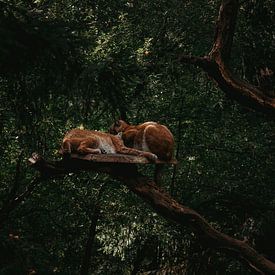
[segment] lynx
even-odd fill
[[[140,150],[153,153],[161,160],[167,161],[171,160],[173,156],[174,144],[174,139],[172,134],[169,129],[165,126],[154,122],[146,122],[142,124],[136,125],[130,125],[122,120],[118,120],[110,127],[109,132],[113,134],[117,134],[122,132],[122,138],[126,146],[134,148]]]
[[[60,152],[63,155],[68,155],[72,153],[85,154],[116,154],[114,153],[141,156],[145,157],[151,161],[157,160],[157,156],[154,154],[149,152],[145,152],[133,148],[129,148],[124,145],[123,141],[119,135],[115,135],[98,131],[87,130],[77,129],[72,129],[66,134],[63,140]]]

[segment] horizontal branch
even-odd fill
[[[181,55],[178,60],[183,63],[195,65],[203,69],[208,75],[212,79],[213,79],[220,89],[226,93],[228,97],[235,100],[243,105],[270,115],[275,117],[275,99],[265,94],[266,93],[259,88],[245,81],[239,79],[234,76],[224,64],[222,60],[217,57],[215,61],[208,56],[204,57],[189,56],[187,55]]]
[[[188,55],[183,54],[178,57],[178,61],[182,63],[187,63],[198,66],[202,68],[204,68],[204,66],[209,66],[209,60],[205,57],[203,57]]]
[[[111,163],[122,163],[143,164],[177,164],[177,160],[173,159],[167,162],[167,161],[158,160],[158,159],[153,162],[144,157],[140,156],[121,154],[87,154],[83,155],[77,154],[71,154],[70,158],[75,159],[73,158],[96,162]]]
[[[146,202],[158,213],[165,218],[181,225],[190,225],[194,230],[198,237],[211,246],[216,247],[220,247],[235,251],[241,257],[247,260],[252,268],[260,270],[266,274],[275,274],[275,264],[270,261],[257,252],[245,242],[231,237],[218,231],[214,228],[200,215],[195,211],[185,206],[180,204],[176,201],[168,194],[162,190],[150,179],[138,173],[136,166],[133,164],[109,163],[93,163],[95,162],[79,159],[74,159],[51,162],[46,161],[37,155],[34,155],[30,160],[31,166],[35,169],[39,170],[43,175],[53,176],[64,173],[75,172],[82,170],[90,170],[107,173],[111,176],[119,180],[127,186],[130,190],[136,194]]]

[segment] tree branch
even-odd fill
[[[239,0],[222,0],[216,25],[216,29],[213,46],[208,55],[204,57],[196,57],[183,55],[179,59],[180,62],[196,65],[200,67],[218,84],[219,88],[223,91],[230,97],[243,105],[268,114],[275,118],[275,98],[268,93],[263,89],[241,80],[234,76],[226,65],[230,58],[231,51],[237,16],[239,7]]]
[[[99,189],[95,201],[93,209],[92,215],[88,215],[90,216],[90,226],[89,230],[85,247],[84,254],[82,261],[82,264],[80,270],[80,275],[85,275],[89,274],[89,270],[91,265],[92,259],[92,250],[95,242],[95,238],[97,231],[97,225],[100,218],[100,209],[101,211],[100,202],[101,198],[103,194],[104,189],[105,191],[106,181]],[[89,209],[89,213],[91,211],[90,207]]]
[[[218,18],[216,24],[216,28],[213,45],[209,55],[211,59],[215,60],[215,57],[220,55],[225,63],[226,62],[229,61],[232,47],[233,39],[236,23],[239,6],[239,0],[223,0],[220,7]]]
[[[199,238],[210,246],[218,248],[224,248],[235,251],[239,256],[249,262],[250,267],[256,270],[258,269],[267,274],[275,274],[275,264],[270,261],[257,252],[245,242],[231,237],[218,231],[214,228],[200,215],[195,211],[185,206],[180,204],[162,190],[150,179],[138,173],[137,168],[134,164],[118,163],[96,163],[81,159],[74,159],[51,162],[47,162],[37,155],[35,159],[30,158],[33,168],[38,170],[45,175],[52,177],[64,173],[75,172],[81,170],[91,170],[106,173],[124,183],[130,190],[136,194],[146,202],[158,213],[165,218],[184,226],[190,225]]]
[[[26,188],[22,193],[17,196],[15,196],[6,203],[3,206],[1,210],[0,208],[0,227],[1,227],[3,223],[8,217],[11,212],[19,205],[28,197],[30,196],[35,188],[43,179],[42,177],[37,177],[39,178],[35,178]]]

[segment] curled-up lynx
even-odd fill
[[[116,154],[114,153],[133,155],[146,157],[148,160],[154,161],[158,158],[155,154],[148,152],[144,152],[133,148],[129,148],[124,145],[123,141],[119,135],[114,135],[107,133],[96,131],[77,129],[71,129],[65,136],[63,140],[60,152],[63,156],[68,155],[72,153],[85,154],[100,154],[104,153],[109,154]]]
[[[122,120],[118,120],[111,126],[109,132],[113,134],[117,134],[122,132],[122,138],[126,146],[132,147],[139,150],[150,152],[158,156],[160,160],[168,161],[172,159],[174,147],[174,139],[172,134],[169,129],[165,126],[154,122],[146,122],[142,124],[138,125],[130,125]]]

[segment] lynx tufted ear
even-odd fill
[[[120,125],[120,120],[116,120],[114,124],[115,127],[119,127]]]

